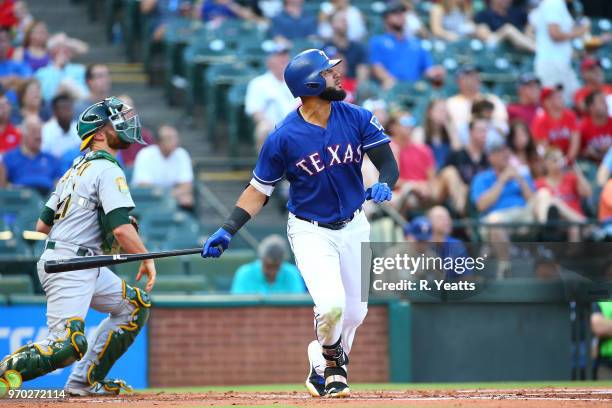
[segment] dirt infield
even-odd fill
[[[128,405],[132,408],[149,407],[163,408],[168,407],[235,407],[239,406],[292,407],[312,407],[340,406],[345,408],[366,407],[491,407],[501,408],[522,407],[578,408],[583,407],[612,407],[612,389],[546,388],[527,389],[441,390],[379,391],[362,391],[354,392],[351,398],[339,400],[329,399],[312,399],[302,392],[281,392],[277,393],[249,392],[169,393],[162,392],[154,394],[128,394],[117,397],[89,398],[69,398],[51,401],[1,400],[0,406],[14,408],[86,408],[93,407],[102,408],[119,407]]]

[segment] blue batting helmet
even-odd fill
[[[316,49],[308,49],[295,56],[288,64],[284,72],[284,79],[289,89],[294,97],[307,96],[316,96],[322,93],[325,88],[325,80],[320,73],[333,67],[342,61],[341,59],[334,59],[330,60],[322,50]]]

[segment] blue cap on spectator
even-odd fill
[[[540,84],[540,81],[538,77],[532,72],[525,72],[519,75],[519,85],[525,85],[529,84],[534,83]]]
[[[410,222],[405,225],[404,230],[404,235],[412,235],[416,240],[421,241],[427,241],[431,239],[432,233],[432,227],[431,223],[427,217],[423,216],[420,216],[415,218]]]

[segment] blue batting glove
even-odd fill
[[[205,258],[209,257],[216,258],[220,257],[223,252],[228,248],[231,240],[233,236],[229,232],[222,228],[219,228],[216,232],[211,235],[206,241],[202,249],[201,254],[202,257]]]
[[[380,183],[375,183],[371,188],[366,189],[366,200],[372,200],[376,203],[380,203],[384,201],[389,201],[392,197],[392,192],[386,183],[382,183],[378,182]]]

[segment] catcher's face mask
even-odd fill
[[[133,109],[133,108],[116,98],[112,97],[105,101],[109,111],[109,115],[108,119],[111,123],[119,138],[123,141],[130,144],[136,142],[140,144],[146,145],[146,142],[142,139],[141,132],[141,127],[139,117]]]

